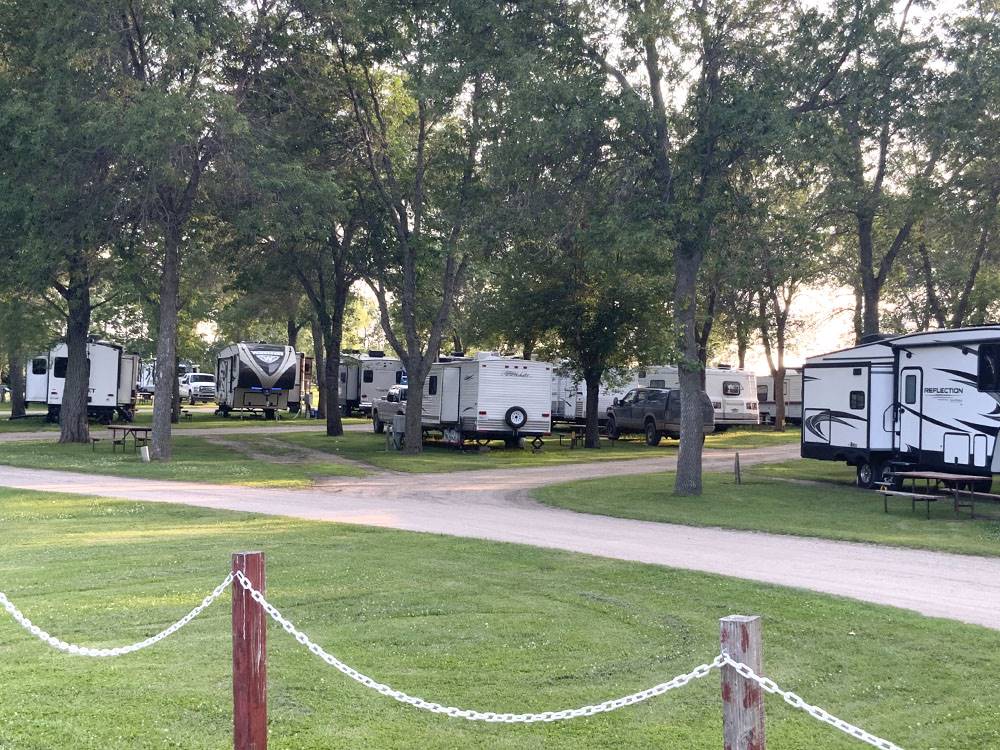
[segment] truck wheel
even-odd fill
[[[193,396],[192,395],[189,399],[189,404],[193,406],[196,405],[196,398]]]
[[[617,427],[616,421],[613,417],[609,417],[607,421],[607,428],[606,426],[607,437],[614,442],[620,438],[620,433]]]
[[[385,431],[385,423],[378,417],[378,413],[374,410],[372,413],[373,431],[377,434],[383,434]]]
[[[662,437],[661,433],[657,429],[655,423],[652,421],[647,421],[645,427],[646,445],[650,447],[655,447],[660,444]]]

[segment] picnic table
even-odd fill
[[[124,451],[127,444],[127,439],[130,435],[133,440],[133,452],[137,452],[140,441],[144,445],[148,444],[151,427],[143,427],[127,424],[121,425],[110,425],[106,428],[112,433],[112,449],[115,453],[117,445],[122,445]]]
[[[927,515],[929,519],[929,503],[933,501],[927,498],[941,497],[941,494],[931,495],[931,483],[934,482],[934,490],[936,494],[942,482],[951,484],[951,491],[953,496],[955,512],[958,516],[960,508],[968,508],[970,512],[970,517],[974,519],[976,491],[976,485],[988,478],[978,475],[969,475],[935,471],[896,471],[893,476],[911,481],[911,493],[894,493],[909,496],[921,495],[910,499],[923,500],[927,503]],[[917,493],[917,481],[924,481],[924,493]],[[880,490],[885,498],[891,490],[884,489]],[[986,497],[989,493],[977,493]],[[967,497],[963,503],[963,492]],[[968,487],[963,489],[963,484]]]

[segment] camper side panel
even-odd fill
[[[869,454],[869,366],[815,364],[806,366],[803,371],[803,424],[801,441],[801,456],[808,458],[843,460],[851,464]]]
[[[915,347],[911,350],[901,349],[899,355],[899,392],[898,445],[902,457],[928,467],[988,474],[996,446],[1000,409],[1000,394],[981,391],[979,387],[979,344],[962,346]]]

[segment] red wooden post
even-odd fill
[[[266,637],[266,613],[238,581],[234,581],[232,611],[234,725],[234,750],[267,750]],[[232,571],[243,573],[257,590],[264,594],[265,578],[264,556],[262,552],[239,552],[232,555]]]
[[[766,750],[763,689],[755,682],[743,677],[732,666],[724,665],[721,670],[723,713],[724,750]],[[731,615],[720,620],[720,646],[731,658],[748,666],[758,675],[762,675],[762,630],[760,616]]]

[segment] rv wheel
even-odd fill
[[[264,409],[264,414],[265,420],[274,420],[276,417],[276,409]]]
[[[875,460],[869,461],[864,459],[856,466],[857,476],[857,486],[864,489],[870,489],[874,486],[874,482],[881,478],[882,474],[882,466]]]
[[[372,419],[373,423],[373,431],[377,434],[383,434],[385,431],[385,423],[378,417],[377,412],[373,411],[373,415]]]
[[[505,423],[513,429],[518,430],[525,426],[527,419],[527,413],[522,407],[514,406],[508,409],[504,418]]]

